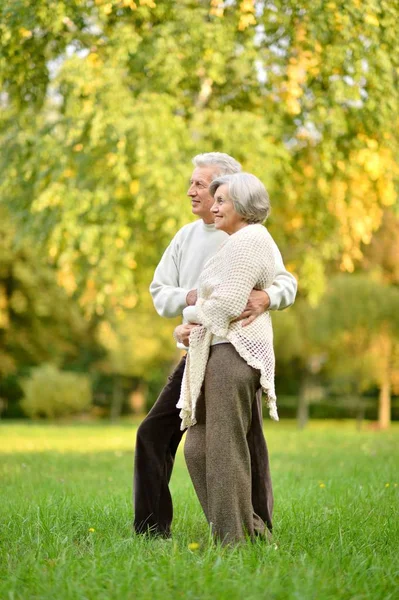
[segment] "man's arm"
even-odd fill
[[[253,322],[258,316],[267,310],[282,310],[292,305],[295,300],[297,289],[297,282],[294,276],[288,272],[285,268],[281,254],[274,240],[272,240],[275,259],[276,274],[272,285],[268,288],[264,290],[253,290],[249,297],[247,305],[242,314],[235,320],[242,320],[242,326],[246,326]]]
[[[273,239],[273,246],[275,258],[276,275],[272,285],[264,291],[269,295],[270,303],[268,309],[271,310],[282,310],[292,305],[295,300],[297,289],[297,282],[294,276],[286,270],[281,254],[276,244]]]
[[[150,291],[153,301],[156,310],[160,316],[170,318],[180,315],[187,304],[187,295],[190,290],[183,289],[179,285],[178,256],[178,240],[176,235],[165,251],[155,271],[153,280],[150,285]]]

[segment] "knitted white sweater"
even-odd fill
[[[267,402],[271,419],[278,420],[274,387],[274,367],[273,334],[270,314],[266,312],[255,319],[250,325],[243,327],[241,322],[231,322],[244,311],[251,289],[264,289],[270,286],[275,276],[275,265],[272,239],[266,228],[257,224],[247,226],[230,236],[217,253],[207,262],[199,279],[198,290],[198,299],[195,307],[200,325],[192,330],[178,407],[182,421],[181,430],[196,423],[195,414],[196,403],[200,394],[204,378],[212,335],[227,339],[250,366],[260,371],[260,383],[267,396]]]

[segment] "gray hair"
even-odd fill
[[[215,166],[219,167],[219,175],[223,175],[237,173],[241,171],[241,164],[229,155],[224,153],[218,152],[210,152],[196,155],[192,160],[195,167],[202,167]]]
[[[233,204],[235,211],[242,216],[245,221],[249,223],[263,223],[267,218],[271,209],[269,196],[265,187],[257,177],[248,173],[242,172],[218,177],[211,182],[209,189],[210,193],[214,197],[217,190],[222,185],[227,184],[229,197]]]

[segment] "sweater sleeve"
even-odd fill
[[[165,251],[154,273],[153,280],[150,285],[150,291],[156,311],[160,316],[170,318],[180,315],[186,305],[186,296],[189,291],[179,286],[179,280],[178,258],[179,244],[179,239],[177,234]]]
[[[250,293],[258,284],[260,279],[273,281],[275,274],[275,264],[273,246],[270,235],[258,230],[241,236],[233,235],[223,249],[223,259],[218,268],[218,283],[212,289],[209,294],[199,298],[196,304],[196,309],[200,322],[214,334],[221,337],[225,337],[231,321],[242,313],[245,307]]]
[[[269,295],[270,301],[269,310],[282,310],[292,305],[295,300],[297,289],[297,282],[294,276],[286,270],[281,254],[277,245],[271,237],[275,258],[275,265],[276,271],[274,280],[272,285],[264,290]]]

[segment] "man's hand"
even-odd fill
[[[242,325],[243,327],[247,326],[251,323],[260,315],[268,309],[270,305],[270,300],[269,296],[266,291],[260,290],[252,290],[245,308],[241,315],[237,317],[234,321],[238,321],[242,320]]]
[[[174,331],[174,336],[177,341],[187,347],[189,346],[189,337],[192,329],[198,325],[195,324],[190,323],[186,324],[183,324],[176,327]]]
[[[190,291],[189,291],[186,297],[186,302],[187,306],[194,305],[196,305],[195,304],[197,300],[197,290],[195,289]]]

